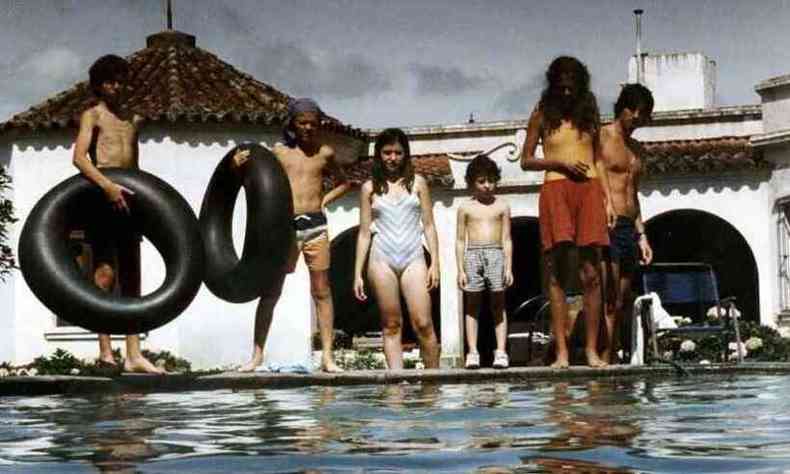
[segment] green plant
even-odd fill
[[[38,375],[69,375],[75,369],[82,373],[85,371],[86,366],[85,362],[79,359],[69,352],[62,349],[57,349],[51,356],[39,356],[26,368],[31,369],[36,368]]]
[[[719,333],[693,339],[694,350],[682,350],[681,346],[690,339],[682,336],[675,336],[659,338],[659,353],[671,355],[673,359],[685,362],[698,362],[704,360],[712,362],[723,362],[735,357],[734,338],[734,333],[731,329],[723,338]],[[770,327],[747,321],[741,321],[740,326],[741,340],[745,347],[746,361],[790,361],[790,339],[781,337],[778,331]],[[687,344],[686,349],[691,346]]]
[[[382,358],[378,356],[379,352],[371,350],[366,350],[357,352],[353,351],[340,350],[335,353],[336,362],[343,370],[379,370],[385,368],[385,364]]]

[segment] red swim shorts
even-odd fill
[[[542,247],[545,252],[562,242],[570,242],[579,247],[588,246],[609,246],[609,239],[603,191],[599,179],[590,179],[582,181],[574,181],[569,178],[543,182],[539,199],[539,219]]]

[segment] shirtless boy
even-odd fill
[[[601,358],[610,363],[617,346],[616,333],[626,315],[631,314],[632,297],[631,293],[633,277],[639,263],[646,265],[652,261],[652,250],[646,236],[638,198],[638,189],[642,168],[639,152],[639,144],[632,137],[632,133],[640,126],[649,122],[654,103],[651,92],[641,84],[627,84],[622,90],[614,108],[615,120],[601,129],[600,139],[602,160],[606,167],[610,185],[612,204],[617,217],[614,228],[610,230],[610,258],[608,274],[611,282],[606,309],[606,324],[607,336]]]
[[[295,269],[300,253],[304,256],[310,275],[312,297],[316,306],[320,336],[322,343],[322,370],[329,372],[341,372],[340,368],[334,362],[332,353],[333,337],[333,305],[329,278],[330,250],[326,218],[323,211],[326,206],[346,193],[350,188],[345,175],[335,161],[334,151],[330,146],[320,143],[317,134],[322,114],[317,104],[312,99],[296,99],[290,103],[284,133],[284,143],[275,144],[272,151],[282,165],[288,177],[293,197],[294,223],[297,234],[286,271],[291,274]],[[252,371],[263,362],[263,350],[275,307],[280,296],[285,276],[269,294],[261,297],[256,313],[253,356],[249,363],[241,367],[239,371]],[[340,184],[326,194],[323,193],[322,177],[325,172],[331,172]],[[238,151],[234,157],[234,166],[241,167],[249,158],[249,151]]]
[[[82,113],[73,156],[73,163],[81,173],[103,190],[108,202],[83,211],[85,215],[90,215],[86,237],[93,251],[95,271],[93,277],[95,283],[102,291],[111,291],[117,280],[122,296],[140,297],[140,234],[129,226],[130,203],[126,199],[134,193],[128,189],[110,180],[100,170],[105,167],[138,168],[138,131],[142,118],[123,109],[128,71],[128,64],[124,59],[113,55],[107,55],[98,59],[89,70],[90,86],[99,103]],[[141,354],[139,335],[127,335],[126,340],[126,357],[123,369],[129,372],[139,372],[161,374],[163,370],[155,366]],[[113,357],[110,336],[106,334],[99,334],[100,362],[108,367],[116,365]],[[94,142],[96,151],[88,155]]]
[[[465,363],[467,370],[480,368],[480,357],[477,349],[478,317],[483,291],[490,290],[490,309],[495,321],[496,349],[494,353],[493,368],[504,368],[509,367],[509,359],[506,352],[507,320],[504,307],[505,301],[504,289],[513,284],[512,265],[512,243],[510,225],[510,208],[508,204],[494,195],[501,173],[496,163],[487,156],[481,155],[473,159],[467,168],[465,178],[468,187],[473,193],[472,200],[462,203],[457,212],[456,258],[458,271],[458,284],[465,294],[465,322],[467,343],[469,348]]]
[[[540,195],[539,208],[539,223],[550,304],[552,331],[555,337],[556,359],[551,367],[564,368],[569,364],[567,340],[570,330],[566,289],[570,271],[569,252],[574,245],[579,249],[578,273],[583,289],[583,305],[586,318],[585,352],[589,366],[598,367],[606,365],[598,355],[597,342],[602,306],[600,264],[601,249],[609,244],[607,228],[614,220],[606,171],[601,160],[597,159],[599,124],[599,114],[595,98],[590,89],[590,76],[585,66],[577,59],[570,57],[559,57],[552,62],[546,73],[547,86],[529,120],[526,140],[521,153],[521,169],[546,172]],[[544,159],[536,159],[535,152],[539,139],[542,140]]]

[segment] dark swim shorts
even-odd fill
[[[633,218],[622,216],[617,216],[616,222],[614,228],[610,230],[610,254],[612,261],[619,264],[622,272],[633,272],[636,268],[639,258],[638,240],[639,236],[636,229],[635,223]]]

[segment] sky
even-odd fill
[[[601,111],[609,112],[620,85],[627,77],[627,60],[635,51],[633,8],[644,8],[642,45],[645,52],[703,52],[718,63],[717,96],[718,105],[739,105],[760,103],[753,86],[764,79],[790,73],[790,0],[550,0],[173,0],[175,29],[196,35],[198,46],[215,54],[223,60],[290,95],[315,97],[326,112],[355,127],[370,128],[465,123],[471,113],[480,122],[526,118],[542,90],[546,66],[558,55],[575,55],[588,66]],[[145,36],[164,29],[162,0],[0,0],[0,122],[87,78],[87,69],[98,56],[109,53],[125,56],[145,47]]]

